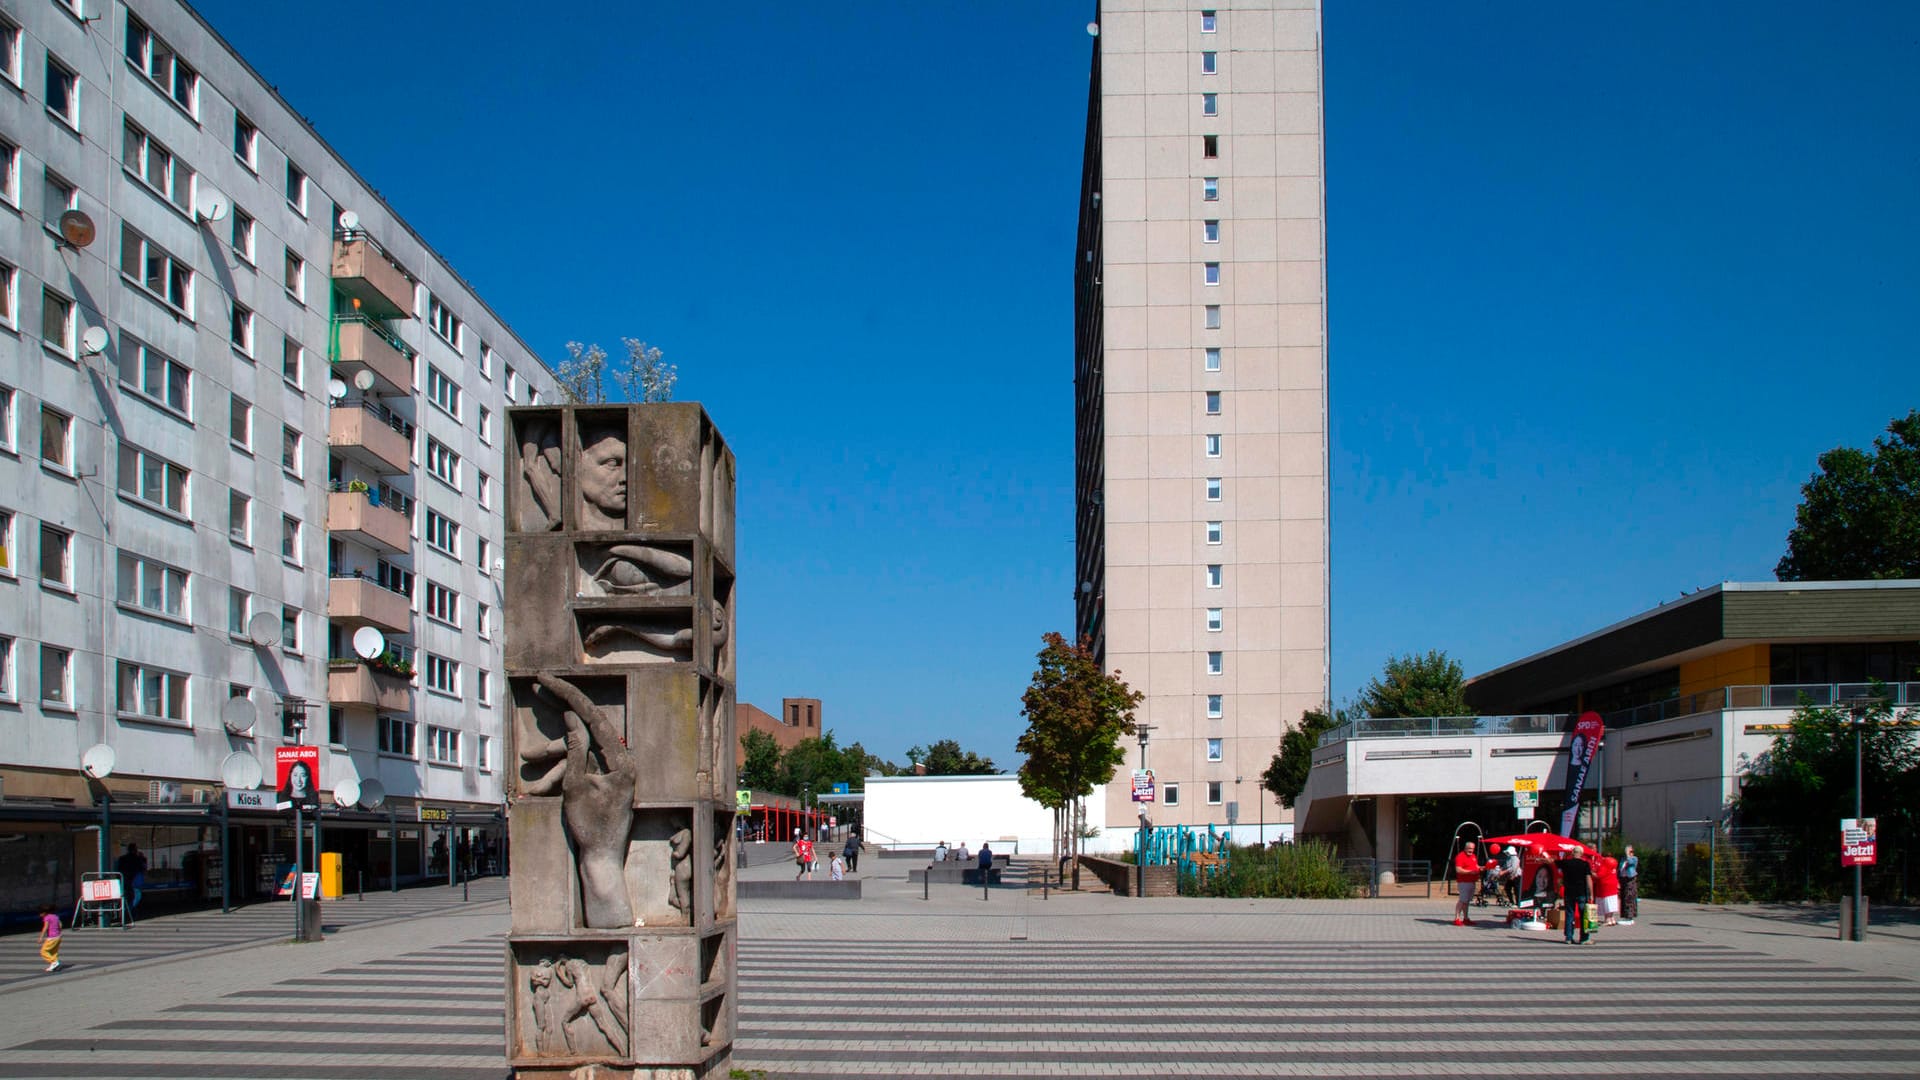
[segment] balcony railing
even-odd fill
[[[1467,735],[1476,736],[1529,734],[1560,734],[1571,730],[1573,718],[1565,714],[1531,714],[1525,715],[1475,717],[1361,718],[1323,733],[1319,744],[1323,746],[1350,739],[1426,737]]]
[[[380,319],[411,318],[414,293],[413,280],[364,229],[335,230],[332,266],[333,285],[362,312]]]
[[[336,367],[349,380],[361,370],[368,370],[376,376],[375,388],[384,393],[410,393],[413,382],[413,364],[415,351],[394,335],[378,320],[362,314],[336,315],[332,325],[332,358]]]
[[[415,506],[414,499],[386,485],[373,486],[347,481],[331,481],[328,486],[329,493],[347,493],[364,494],[372,506],[390,509],[411,520]]]
[[[380,497],[377,491],[359,490],[350,485],[333,485],[328,497],[327,528],[333,533],[354,535],[364,542],[387,552],[401,553],[411,550],[411,534],[410,505],[406,510],[372,501]]]
[[[342,456],[381,474],[390,475],[411,472],[413,425],[382,404],[364,399],[351,402],[337,400],[330,411],[329,428],[329,445]]]

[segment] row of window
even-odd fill
[[[1160,797],[1164,806],[1180,806],[1180,786],[1178,782],[1162,783],[1160,790]],[[1223,781],[1207,781],[1207,805],[1220,805],[1223,800]],[[1208,760],[1220,760],[1215,757]]]

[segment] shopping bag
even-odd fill
[[[1597,905],[1592,903],[1581,904],[1581,917],[1582,921],[1581,928],[1585,931],[1591,933],[1597,926],[1599,921]]]
[[[1563,925],[1563,913],[1558,907],[1550,910],[1546,913],[1545,920],[1549,929],[1560,929]]]

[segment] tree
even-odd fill
[[[1387,659],[1382,674],[1371,680],[1361,693],[1357,705],[1359,711],[1369,718],[1440,717],[1473,715],[1464,697],[1464,672],[1462,666],[1439,650],[1431,650],[1423,656],[1411,654]]]
[[[573,403],[597,404],[612,401],[662,402],[671,400],[673,387],[677,379],[677,367],[663,362],[663,351],[635,338],[621,338],[627,352],[624,360],[609,363],[606,351],[596,344],[584,345],[576,340],[566,343],[568,357],[555,371],[562,390]],[[609,381],[614,392],[609,396]]]
[[[996,775],[999,771],[990,758],[982,757],[971,751],[963,751],[959,743],[952,739],[944,739],[936,742],[924,750],[922,757],[918,760],[925,764],[927,775]]]
[[[1313,752],[1324,732],[1347,722],[1346,711],[1324,706],[1304,711],[1298,724],[1282,735],[1281,746],[1262,776],[1263,787],[1274,794],[1284,807],[1291,809],[1304,789],[1310,772]]]
[[[835,783],[846,783],[852,791],[857,784],[863,786],[864,774],[861,762],[855,760],[838,745],[832,730],[827,730],[819,737],[800,740],[782,756],[777,790],[789,795],[799,795],[809,791],[816,794],[830,790]]]
[[[775,791],[779,780],[781,750],[773,736],[762,730],[751,730],[739,739],[745,756],[738,773],[738,781],[742,787],[757,791]]]
[[[1776,566],[1776,577],[1783,581],[1809,581],[1920,578],[1920,409],[1889,423],[1888,437],[1876,439],[1872,453],[1843,446],[1824,452],[1818,459],[1819,470],[1802,487],[1802,501],[1796,512],[1796,524],[1787,537],[1787,553]]]
[[[1098,786],[1110,780],[1126,755],[1119,739],[1135,732],[1134,710],[1145,697],[1125,684],[1117,670],[1110,675],[1102,672],[1086,640],[1071,646],[1059,633],[1045,633],[1037,668],[1023,697],[1022,715],[1028,719],[1028,728],[1015,745],[1027,757],[1019,771],[1022,789],[1031,799],[1068,816],[1070,854],[1074,861],[1073,886],[1078,888],[1079,804]]]

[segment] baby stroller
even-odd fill
[[[1506,903],[1505,890],[1505,882],[1500,875],[1498,864],[1489,864],[1482,870],[1478,887],[1475,892],[1474,907],[1491,907],[1498,897],[1501,903]]]

